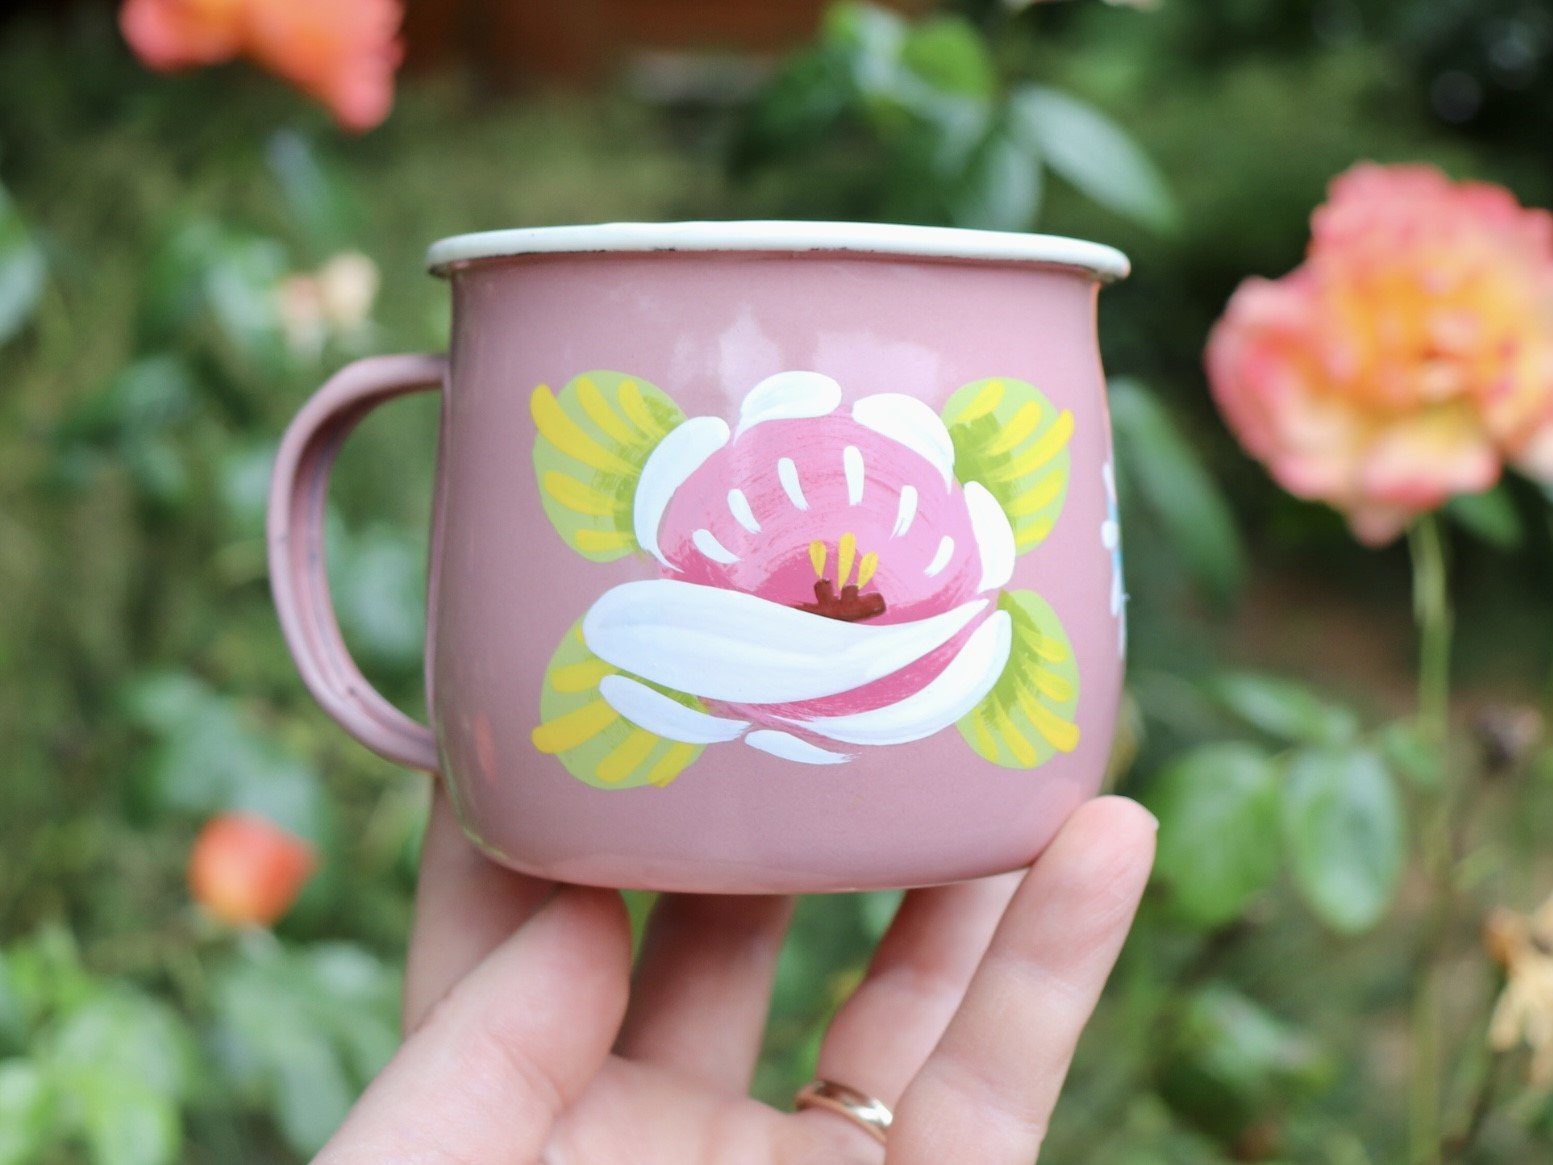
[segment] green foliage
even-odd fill
[[[1050,170],[1099,205],[1120,216],[1159,230],[1172,224],[1175,208],[1163,177],[1129,135],[1090,102],[1004,73],[995,44],[965,16],[932,14],[914,22],[882,6],[850,0],[830,7],[816,43],[788,59],[745,114],[734,151],[735,168],[742,172],[780,165],[838,165],[854,215],[1008,230],[1029,230],[1042,208],[1045,170]],[[858,172],[858,147],[877,152],[877,164]]]
[[[1278,783],[1275,767],[1267,755],[1247,745],[1214,744],[1180,755],[1160,774],[1148,803],[1160,821],[1156,876],[1170,891],[1172,902],[1186,920],[1201,927],[1216,927],[1239,918],[1254,897],[1266,889],[1278,871]]]
[[[1347,933],[1371,928],[1388,908],[1401,874],[1405,850],[1405,823],[1400,799],[1390,774],[1375,754],[1363,747],[1312,748],[1295,755],[1284,786],[1282,817],[1294,881],[1312,910],[1330,926]]]
[[[218,1060],[243,1104],[273,1115],[287,1143],[300,1154],[314,1155],[342,1121],[361,1089],[386,1063],[399,1041],[398,1017],[399,977],[368,952],[346,944],[331,943],[294,951],[254,946],[220,970],[213,985],[214,1039]]]
[[[0,347],[24,327],[35,310],[41,297],[45,278],[45,262],[42,249],[32,236],[18,209],[4,188],[0,185]]]
[[[1280,677],[1253,673],[1225,673],[1211,678],[1208,686],[1211,694],[1230,712],[1246,724],[1281,742],[1289,744],[1340,744],[1353,740],[1359,732],[1359,719],[1351,709],[1337,703],[1310,686]]]
[[[113,1162],[276,1163],[306,1159],[390,1047],[425,791],[343,739],[307,697],[280,642],[264,581],[263,500],[276,438],[307,392],[353,354],[440,347],[448,319],[443,286],[418,275],[426,241],[474,227],[589,220],[798,215],[1046,228],[1119,243],[1137,272],[1101,298],[1112,398],[1129,578],[1134,692],[1117,783],[1161,815],[1160,876],[1076,1064],[1042,1160],[1103,1165],[1403,1161],[1395,1064],[1408,1058],[1406,979],[1424,917],[1397,883],[1416,868],[1418,804],[1438,794],[1450,758],[1409,719],[1376,724],[1381,710],[1411,706],[1396,561],[1353,551],[1337,523],[1285,497],[1226,440],[1202,389],[1202,339],[1238,279],[1292,267],[1325,182],[1356,158],[1421,159],[1512,183],[1529,203],[1553,200],[1543,149],[1547,112],[1492,64],[1518,13],[1465,6],[1168,3],[1147,14],[1095,3],[1007,5],[980,0],[911,20],[867,4],[837,6],[811,47],[788,60],[735,126],[691,112],[667,121],[617,98],[509,103],[441,79],[408,81],[390,123],[364,140],[335,139],[278,89],[235,69],[154,77],[130,62],[102,13],[0,27],[0,585],[7,601],[0,639],[0,1163]],[[421,399],[374,415],[341,455],[327,549],[342,625],[374,682],[409,710],[417,704],[435,403]],[[1464,594],[1460,678],[1493,700],[1519,700],[1547,665],[1548,494],[1519,481],[1450,506]],[[1463,797],[1460,915],[1448,939],[1462,1007],[1479,1007],[1493,989],[1470,919],[1488,902],[1528,906],[1546,889],[1553,753],[1538,745]],[[781,963],[757,1092],[779,1105],[811,1074],[819,1038],[900,899],[880,893],[803,901]],[[229,933],[193,912],[182,879],[199,820],[231,807],[261,810],[317,842],[322,872],[274,935]],[[299,336],[278,292],[346,248],[372,257],[384,286],[363,326]],[[1553,1129],[1512,1054],[1492,1075],[1502,1092],[1471,1165],[1546,1160]],[[1432,115],[1439,70],[1461,67],[1483,83],[1484,106],[1463,131]],[[731,138],[744,182],[730,187],[711,143]],[[1470,1093],[1475,1032],[1450,1045]],[[1366,694],[1356,708],[1328,686],[1356,673]],[[1464,1117],[1472,1097],[1448,1089],[1441,1121]]]
[[[1246,573],[1245,554],[1233,516],[1223,496],[1194,451],[1159,402],[1139,382],[1118,377],[1110,385],[1111,414],[1114,427],[1119,491],[1132,495],[1152,519],[1164,527],[1177,555],[1205,594],[1224,604],[1231,600],[1243,585]]]

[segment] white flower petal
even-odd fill
[[[750,724],[746,721],[715,716],[686,706],[641,682],[623,675],[607,675],[600,680],[598,687],[601,697],[622,717],[639,727],[666,739],[687,743],[700,744],[731,741],[738,738]]]
[[[897,513],[891,537],[903,537],[909,530],[915,518],[918,502],[918,492],[914,486],[908,484],[901,487]]]
[[[860,504],[862,500],[866,476],[863,456],[857,445],[847,445],[843,451],[843,459],[844,473],[847,486],[849,504],[855,506]]]
[[[738,562],[740,557],[729,550],[707,529],[701,528],[693,532],[692,541],[697,550],[706,557],[717,563],[726,565]]]
[[[954,458],[953,444],[947,429],[938,414],[918,398],[898,393],[885,393],[862,398],[853,405],[852,416],[862,425],[912,450],[930,462],[939,472],[947,488],[952,480]]]
[[[747,497],[741,489],[735,488],[729,491],[728,498],[728,504],[730,511],[736,520],[743,528],[752,533],[761,533],[761,526],[754,514]]]
[[[1015,538],[1009,521],[1001,505],[985,487],[976,482],[968,482],[963,487],[973,533],[980,557],[982,572],[977,591],[1000,589],[1009,582],[1013,572],[1016,554]]]
[[[850,755],[824,749],[788,733],[770,729],[762,729],[750,733],[744,739],[749,746],[786,760],[810,764],[830,765],[844,763],[852,759]]]
[[[653,554],[664,566],[672,566],[659,548],[658,531],[665,511],[678,488],[717,451],[727,444],[730,435],[728,425],[722,419],[708,416],[688,419],[665,436],[648,457],[637,482],[633,505],[634,532],[639,546]]]
[[[795,463],[792,458],[785,457],[778,459],[778,478],[789,499],[798,510],[806,512],[809,508],[809,504],[803,492]]]
[[[833,379],[817,372],[790,371],[767,377],[750,390],[742,402],[740,416],[735,436],[741,435],[759,424],[774,420],[817,417],[830,414],[839,404],[842,396],[840,385]]]
[[[896,624],[848,623],[805,612],[744,593],[670,579],[653,579],[620,584],[596,600],[582,622],[585,643],[596,655],[623,670],[673,690],[731,702],[758,704],[804,700],[845,692],[890,675],[946,643],[987,607],[988,599],[978,599],[926,619]]]
[[[905,743],[931,736],[969,713],[995,685],[1009,657],[1011,644],[1011,619],[1006,611],[999,610],[978,627],[948,666],[922,689],[891,705],[855,714],[791,722],[809,732],[846,743],[862,745],[884,745]]]
[[[948,535],[943,535],[932,558],[925,568],[923,573],[928,577],[935,577],[945,569],[953,554],[955,546],[954,539]]]

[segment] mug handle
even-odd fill
[[[440,765],[434,732],[397,709],[370,685],[348,653],[341,634],[330,595],[325,563],[324,526],[327,479],[337,452],[352,429],[375,405],[414,392],[443,388],[448,374],[448,361],[442,355],[401,355],[364,358],[348,365],[326,382],[294,417],[281,442],[272,476],[267,521],[268,559],[272,591],[283,635],[306,686],[325,711],[359,742],[388,760],[435,775]]]

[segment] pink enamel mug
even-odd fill
[[[269,526],[271,580],[284,634],[309,690],[350,735],[387,759],[440,775],[468,835],[497,862],[550,879],[656,890],[759,893],[905,887],[983,876],[1029,864],[1075,807],[1101,786],[1124,672],[1124,606],[1106,391],[1095,332],[1097,288],[1127,273],[1125,257],[1099,244],[1052,237],[924,227],[751,222],[581,226],[500,231],[449,238],[430,248],[429,267],[452,283],[453,323],[449,355],[374,357],[345,367],[301,410],[283,439],[273,482]],[[431,727],[396,710],[367,683],[343,646],[322,562],[324,499],[331,460],[353,425],[378,403],[419,390],[440,393],[441,421],[429,574],[426,679]]]

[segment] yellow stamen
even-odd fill
[[[596,383],[589,377],[579,377],[574,383],[579,403],[590,420],[603,432],[617,443],[629,446],[637,444],[640,439],[609,406]]]
[[[866,585],[873,577],[877,569],[879,558],[877,553],[870,551],[863,556],[859,565],[857,583],[860,588]]]
[[[636,477],[638,469],[607,450],[586,434],[562,409],[548,386],[540,384],[531,396],[531,413],[540,434],[562,453],[594,469]]]
[[[623,741],[601,760],[596,770],[597,779],[612,784],[617,784],[630,776],[647,757],[660,739],[654,734],[638,728],[632,730]]]
[[[823,578],[825,565],[827,560],[827,549],[822,541],[815,540],[809,544],[809,557],[814,571],[817,578]]]
[[[846,586],[854,561],[856,553],[856,537],[851,531],[842,535],[838,544],[838,577],[836,583],[837,590]]]
[[[543,752],[552,754],[567,751],[587,742],[615,721],[619,715],[604,700],[598,699],[541,724],[532,731],[531,738],[536,748]]]

